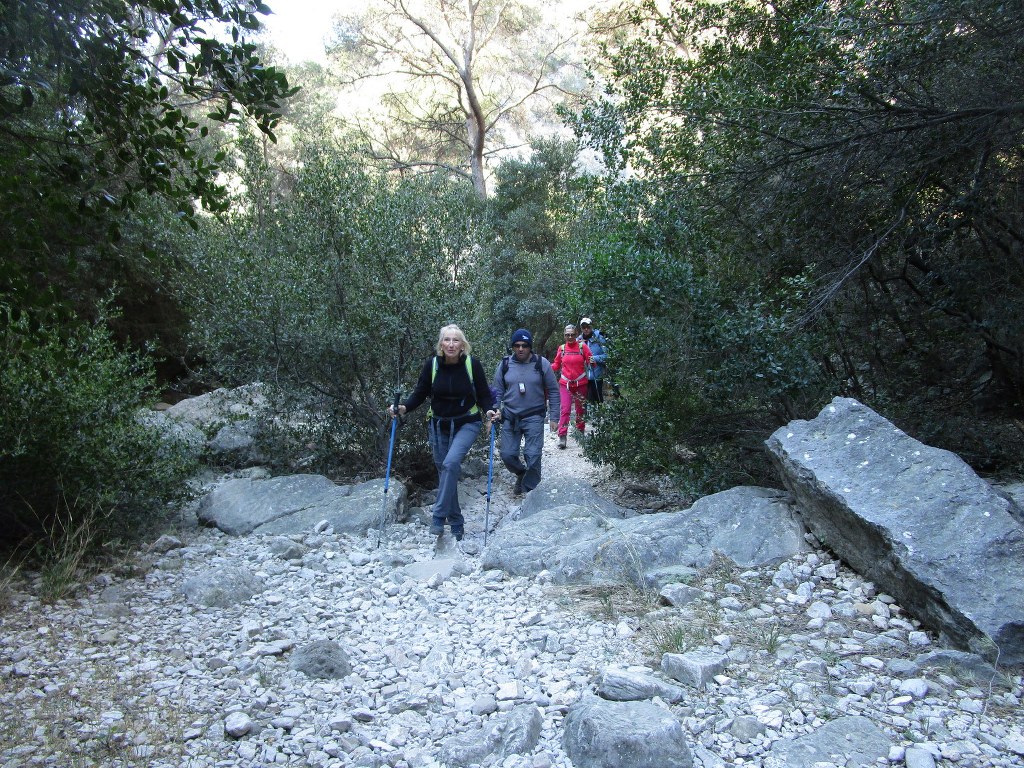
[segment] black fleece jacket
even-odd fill
[[[434,418],[454,420],[456,426],[473,421],[482,421],[482,412],[493,408],[493,396],[487,383],[485,371],[479,360],[471,356],[473,379],[472,383],[467,372],[464,353],[457,363],[445,364],[443,356],[432,356],[425,362],[414,389],[404,404],[408,412],[413,411],[429,397]],[[473,414],[468,413],[474,405],[479,406],[480,412]],[[433,366],[436,358],[438,365],[437,375],[433,376]]]

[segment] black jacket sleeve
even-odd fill
[[[424,402],[430,394],[432,389],[432,377],[434,360],[434,356],[429,357],[421,370],[418,380],[412,392],[403,404],[406,408],[407,412],[411,412]]]

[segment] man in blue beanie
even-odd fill
[[[517,329],[511,336],[512,354],[503,358],[496,369],[493,388],[497,410],[488,411],[488,416],[504,423],[500,443],[500,455],[504,464],[517,477],[513,493],[519,495],[536,487],[541,480],[541,464],[544,435],[543,430],[546,413],[552,433],[557,431],[560,396],[557,379],[548,360],[534,353],[532,349],[532,335],[527,329]]]

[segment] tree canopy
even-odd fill
[[[197,203],[214,212],[225,211],[225,192],[217,177],[223,152],[203,141],[212,126],[250,119],[270,136],[280,116],[280,105],[292,92],[283,73],[263,64],[245,35],[259,26],[256,14],[270,12],[266,5],[250,0],[209,0],[130,2],[123,0],[59,0],[43,3],[13,0],[0,8],[0,125],[4,146],[0,203],[5,211],[2,242],[4,271],[0,278],[3,293],[62,288],[66,295],[83,276],[75,270],[84,249],[94,253],[115,244],[120,239],[121,213],[134,207],[143,195],[159,195],[181,217],[192,218]]]
[[[764,435],[764,429],[819,406],[826,395],[849,394],[874,405],[919,435],[960,451],[982,466],[1006,466],[1020,440],[1002,419],[1020,410],[1024,369],[1020,201],[1022,126],[1020,58],[1024,17],[1020,3],[900,2],[809,3],[794,0],[766,5],[735,2],[676,3],[663,15],[655,2],[644,3],[633,16],[639,32],[609,54],[609,97],[584,114],[578,125],[612,166],[630,175],[617,194],[627,203],[595,257],[608,309],[637,340],[625,351],[653,364],[640,335],[673,339],[667,360],[659,350],[658,368],[682,375],[689,416],[674,424],[665,447]]]
[[[0,384],[0,520],[8,537],[39,529],[88,543],[94,535],[127,530],[128,515],[146,516],[160,501],[182,495],[185,465],[151,428],[137,420],[136,408],[154,393],[153,361],[144,354],[147,342],[181,318],[176,312],[151,311],[152,305],[173,310],[160,283],[157,264],[173,262],[175,253],[154,247],[154,233],[175,219],[195,222],[200,208],[220,214],[227,209],[227,192],[218,176],[225,150],[213,142],[227,138],[215,128],[250,122],[272,137],[283,100],[293,92],[282,72],[264,64],[246,38],[269,8],[253,0],[91,0],[11,1],[0,6],[0,314],[0,346],[5,358]],[[147,312],[163,321],[125,349],[126,307]]]

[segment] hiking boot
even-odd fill
[[[559,438],[558,446],[561,450],[567,448],[567,435],[560,435]]]
[[[452,534],[456,542],[461,542],[464,537],[464,533],[463,529],[458,531],[452,531]]]
[[[517,475],[513,490],[513,495],[518,496],[523,494],[523,474]]]
[[[434,523],[430,525],[429,531],[431,535],[439,536],[443,534],[444,530],[443,525]]]

